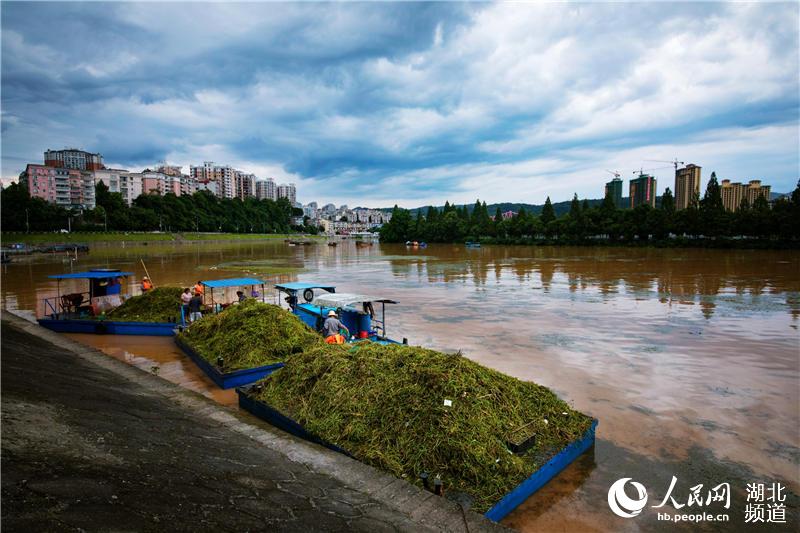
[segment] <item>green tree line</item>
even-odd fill
[[[244,200],[219,198],[207,191],[200,191],[188,196],[144,194],[135,199],[132,206],[128,206],[119,193],[111,193],[106,185],[100,182],[96,186],[96,205],[94,209],[78,211],[51,204],[40,198],[30,196],[25,187],[15,182],[2,190],[2,230],[7,231],[56,231],[71,226],[72,230],[89,231],[156,231],[187,231],[245,233],[280,233],[295,230],[307,230],[315,233],[317,228],[290,227],[291,216],[299,216],[303,212],[292,207],[287,199],[283,198],[276,201],[251,198]]]
[[[756,239],[770,243],[797,245],[800,240],[800,182],[789,198],[781,198],[771,207],[766,198],[760,197],[750,206],[745,199],[737,212],[726,211],[722,202],[722,190],[713,172],[703,196],[694,198],[687,209],[676,210],[673,193],[667,188],[657,209],[647,205],[631,209],[619,209],[608,195],[599,206],[590,207],[588,201],[574,196],[568,214],[556,216],[549,196],[540,215],[528,214],[524,208],[511,218],[503,219],[499,208],[491,218],[485,202],[477,201],[471,209],[446,203],[443,209],[430,207],[424,215],[412,216],[409,211],[395,206],[391,220],[381,228],[381,240],[388,242],[423,241],[432,242],[478,241],[488,243],[523,244],[541,242],[572,244],[611,243],[679,243],[708,242],[725,243]]]

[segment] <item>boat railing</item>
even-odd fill
[[[45,315],[53,316],[58,319],[63,315],[71,313],[77,313],[81,307],[87,306],[91,305],[91,295],[89,291],[62,294],[58,296],[43,299]]]

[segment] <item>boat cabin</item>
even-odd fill
[[[265,300],[265,281],[255,278],[228,278],[230,279],[207,280],[199,282],[203,287],[203,304],[211,309],[212,311],[217,312],[227,307],[236,301],[236,296],[234,291],[231,295],[229,289],[240,288],[246,298],[254,298],[264,302]]]
[[[85,272],[80,272],[50,275],[49,278],[57,280],[57,297],[45,298],[44,303],[45,314],[51,318],[58,319],[77,318],[96,315],[122,305],[122,288],[127,277],[134,274],[130,272],[124,272],[117,269],[93,269]],[[61,294],[61,281],[69,279],[79,279],[88,281],[88,291]]]
[[[287,303],[292,312],[310,327],[319,332],[330,310],[336,311],[339,319],[348,329],[355,340],[369,339],[376,342],[391,343],[398,342],[388,338],[386,333],[385,304],[397,304],[394,300],[357,294],[335,293],[335,286],[296,282],[275,285],[280,294],[287,294],[282,300]],[[380,316],[375,309],[375,304],[380,304]]]

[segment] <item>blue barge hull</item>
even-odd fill
[[[538,469],[528,478],[508,493],[490,509],[485,513],[486,517],[496,522],[501,520],[581,455],[593,446],[595,441],[595,432],[598,421],[594,420],[591,426],[582,437],[569,444],[546,463]],[[334,445],[307,431],[304,427],[265,403],[255,400],[249,396],[249,387],[240,387],[236,389],[240,407],[276,427],[291,434],[352,457],[346,450]]]
[[[51,330],[62,333],[78,333],[101,334],[157,336],[173,336],[177,324],[173,323],[136,322],[118,321],[106,321],[83,319],[58,319],[44,318],[37,321],[40,325]]]
[[[176,338],[175,341],[178,347],[220,388],[224,389],[228,389],[245,385],[255,382],[284,366],[284,363],[276,363],[268,365],[222,373],[213,365],[198,354],[190,347]]]

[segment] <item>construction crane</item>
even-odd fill
[[[657,160],[647,160],[645,161],[652,162],[669,163],[673,165],[676,173],[679,165],[684,165],[685,163],[675,158],[675,159],[671,161]]]
[[[621,174],[620,175],[619,171],[615,171],[605,170],[606,172],[611,174],[615,176],[615,178],[620,178]]]
[[[641,175],[645,173],[643,172],[648,172],[666,169],[669,168],[673,168],[671,167],[659,167],[655,168],[645,169],[641,168],[637,170],[632,171],[632,174],[637,175],[635,174]]]

